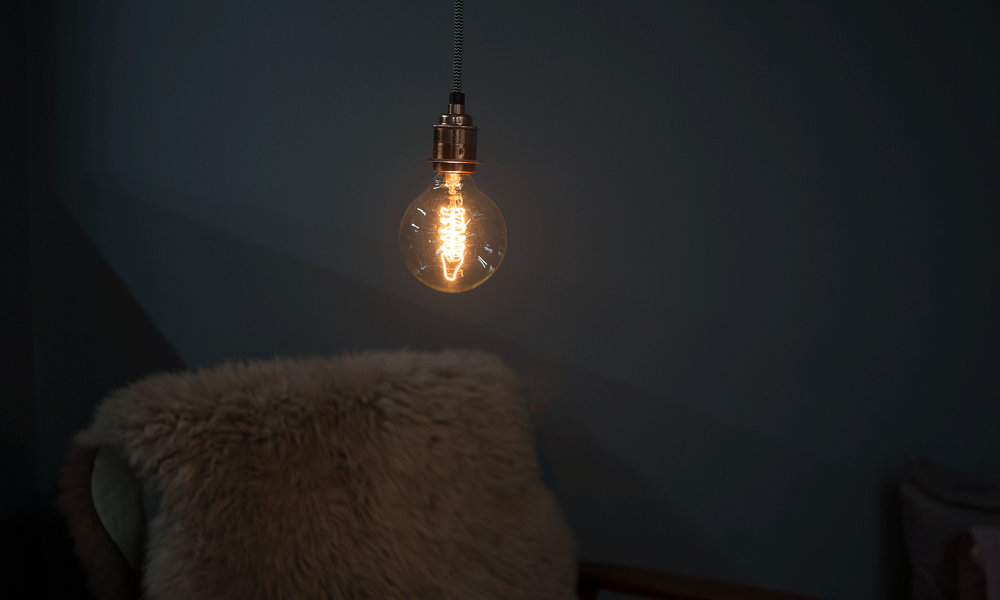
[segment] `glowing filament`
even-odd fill
[[[447,174],[444,186],[448,191],[449,204],[439,209],[441,226],[439,230],[441,245],[438,251],[441,255],[444,278],[449,281],[455,281],[461,272],[461,267],[464,262],[466,233],[468,223],[465,219],[465,210],[463,206],[463,199],[460,192],[461,184],[458,174]]]

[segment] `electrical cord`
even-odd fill
[[[452,87],[452,93],[462,93],[463,27],[464,29],[464,4],[463,0],[454,0],[454,27],[453,50]]]

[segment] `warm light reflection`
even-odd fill
[[[441,255],[444,278],[449,281],[455,281],[460,274],[466,248],[466,231],[468,223],[465,219],[465,212],[461,190],[462,185],[459,175],[455,173],[448,173],[443,185],[448,191],[448,205],[439,209],[441,226],[439,230],[441,245],[438,251]]]

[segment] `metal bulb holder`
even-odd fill
[[[465,98],[463,93],[452,92],[449,99],[448,112],[440,116],[439,123],[434,126],[432,158],[428,159],[436,172],[473,173],[482,161],[476,160],[478,128],[474,125],[472,116],[464,112],[465,108]]]

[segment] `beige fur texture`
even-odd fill
[[[194,373],[154,375],[114,394],[100,405],[92,425],[74,440],[80,447],[118,446],[141,477],[163,495],[160,513],[151,521],[143,577],[144,597],[150,600],[462,599],[523,599],[568,600],[574,597],[574,559],[571,538],[553,497],[540,480],[526,404],[515,375],[494,356],[473,352],[418,353],[409,351],[350,355],[332,359],[282,360],[223,366]]]

